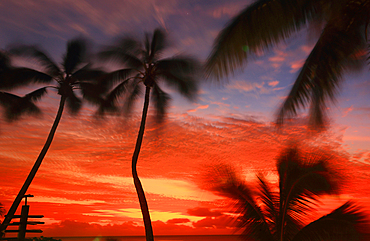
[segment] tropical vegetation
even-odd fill
[[[309,106],[310,125],[314,127],[324,127],[328,100],[334,100],[341,82],[343,74],[347,71],[357,70],[366,59],[369,49],[366,45],[368,38],[368,32],[370,17],[370,0],[257,0],[237,14],[218,35],[206,65],[207,76],[220,79],[233,73],[247,62],[250,57],[267,50],[280,42],[289,38],[295,33],[308,26],[320,33],[316,43],[301,69],[293,86],[278,113],[278,124],[283,123],[285,117],[294,117],[299,109]]]
[[[127,36],[120,39],[115,45],[108,47],[99,54],[102,59],[113,61],[117,63],[124,64],[124,68],[114,71],[108,76],[102,79],[101,89],[110,88],[109,94],[104,99],[98,111],[102,114],[107,111],[118,111],[117,103],[118,97],[124,97],[125,101],[125,111],[129,111],[141,92],[142,88],[145,88],[144,103],[141,121],[134,152],[132,158],[132,174],[143,217],[147,241],[153,240],[153,233],[148,205],[142,185],[137,172],[137,163],[142,143],[149,106],[151,96],[156,112],[157,120],[160,121],[164,118],[170,97],[160,86],[163,82],[169,87],[175,88],[179,93],[191,100],[194,99],[197,93],[197,75],[200,65],[197,60],[191,57],[183,55],[176,55],[172,57],[163,57],[168,46],[167,37],[166,33],[160,29],[155,29],[152,35],[147,33],[143,42],[133,37]]]
[[[242,235],[246,240],[271,241],[298,241],[337,240],[368,240],[369,236],[366,214],[352,201],[348,201],[328,214],[310,222],[309,218],[317,204],[320,196],[338,193],[340,185],[338,181],[340,175],[331,167],[332,157],[322,152],[304,152],[295,147],[286,148],[277,160],[277,169],[278,179],[276,185],[270,184],[262,174],[257,176],[258,185],[248,185],[232,166],[226,165],[216,168],[207,175],[208,187],[217,194],[233,199],[236,204],[234,210],[238,217],[236,222],[242,230]]]

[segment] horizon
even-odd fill
[[[295,141],[303,141],[303,147],[319,147],[337,157],[331,164],[344,176],[340,194],[319,198],[322,203],[310,217],[311,221],[329,212],[349,200],[353,200],[369,214],[370,208],[370,187],[364,184],[370,180],[370,102],[366,99],[370,87],[368,65],[357,73],[345,75],[336,103],[329,106],[330,125],[327,131],[313,135],[307,131],[307,112],[300,112],[297,118],[286,124],[280,131],[276,131],[274,123],[277,109],[287,94],[314,43],[306,28],[252,60],[221,85],[201,78],[198,100],[191,102],[177,94],[169,86],[163,87],[172,97],[166,120],[161,124],[156,124],[153,120],[154,111],[150,108],[141,151],[138,162],[138,171],[147,197],[153,225],[154,236],[193,235],[232,235],[236,230],[235,224],[231,222],[231,201],[204,188],[202,176],[211,166],[224,163],[230,163],[237,168],[248,182],[255,183],[257,173],[264,173],[270,183],[277,185],[276,159],[285,147]],[[58,237],[65,232],[79,236],[85,232],[106,236],[144,236],[144,229],[140,209],[130,171],[131,157],[138,131],[143,102],[142,98],[136,104],[132,116],[110,115],[102,119],[93,118],[97,108],[84,104],[80,115],[72,116],[66,111],[63,115],[52,144],[40,168],[27,193],[35,196],[28,199],[31,215],[44,215],[45,224],[34,227],[45,231],[39,236]],[[31,1],[16,0],[1,3],[0,31],[4,34],[0,41],[1,49],[16,43],[34,44],[39,45],[50,54],[57,63],[61,62],[67,41],[77,36],[83,36],[93,41],[94,50],[111,43],[113,39],[125,33],[135,34],[142,39],[145,31],[152,32],[157,26],[167,30],[172,44],[166,55],[185,53],[204,61],[210,53],[214,39],[227,22],[252,1],[232,0],[207,1],[153,0],[133,0],[121,2],[110,0],[104,2],[80,0],[72,2],[64,1],[38,3]],[[8,123],[0,117],[0,187],[0,201],[7,212],[45,142],[57,111],[59,95],[49,90],[48,96],[40,101],[39,105],[43,112],[42,117],[26,117],[14,123]],[[31,90],[31,86],[16,91],[21,94]],[[17,64],[36,65],[18,59]]]

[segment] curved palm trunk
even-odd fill
[[[139,200],[140,205],[144,223],[146,236],[146,241],[154,241],[153,233],[149,211],[149,210],[145,195],[142,185],[137,173],[137,162],[143,138],[145,126],[146,119],[149,105],[150,87],[146,86],[145,98],[142,116],[140,127],[135,148],[132,158],[132,172],[134,183],[137,193]]]
[[[3,222],[0,227],[0,230],[1,234],[5,234],[3,233],[9,224],[19,205],[21,201],[28,189],[38,170],[51,144],[57,128],[62,115],[66,98],[66,97],[62,96],[60,102],[58,111],[52,127],[50,131],[47,139],[42,150],[41,151],[36,161],[27,178],[20,191],[15,199],[6,216]]]

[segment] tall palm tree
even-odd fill
[[[262,175],[258,175],[258,188],[252,188],[243,181],[230,166],[216,169],[216,173],[211,172],[211,189],[219,194],[230,198],[236,201],[236,211],[239,215],[237,222],[243,230],[243,236],[246,240],[273,241],[299,241],[332,240],[354,241],[361,240],[368,240],[369,236],[368,228],[370,227],[366,219],[365,213],[358,208],[351,200],[347,202],[330,213],[306,225],[303,223],[308,220],[309,213],[315,206],[318,197],[327,194],[332,194],[338,191],[338,184],[336,180],[336,175],[328,165],[329,158],[318,153],[312,154],[303,154],[295,147],[286,149],[279,158],[277,164],[277,169],[279,177],[278,188],[270,185]]]
[[[267,50],[283,40],[288,38],[294,33],[309,25],[315,27],[322,26],[320,35],[313,49],[307,58],[288,96],[282,105],[278,113],[278,123],[283,123],[284,117],[295,116],[298,109],[310,105],[310,124],[314,127],[323,127],[325,122],[326,100],[333,100],[340,84],[342,75],[345,70],[353,70],[358,68],[359,62],[365,61],[364,55],[358,54],[365,51],[368,34],[368,25],[370,21],[370,0],[257,0],[234,17],[220,33],[215,41],[213,49],[208,59],[206,67],[208,76],[213,76],[220,78],[227,76],[246,63],[249,57],[262,50]]]
[[[33,102],[39,99],[46,94],[48,88],[56,89],[61,97],[57,114],[46,141],[39,155],[22,187],[9,210],[3,222],[0,227],[0,231],[5,230],[9,223],[37,172],[51,144],[63,112],[65,103],[72,114],[76,114],[80,109],[82,103],[80,98],[76,95],[75,90],[78,89],[82,92],[82,97],[90,101],[97,100],[99,95],[97,89],[92,81],[104,73],[97,69],[93,69],[86,61],[87,56],[86,41],[82,39],[76,39],[68,42],[67,47],[67,51],[63,58],[62,66],[58,66],[50,57],[38,48],[34,46],[20,46],[13,48],[10,52],[14,54],[26,57],[30,57],[38,61],[45,69],[45,73],[42,73],[43,76],[47,76],[49,80],[55,82],[55,85],[42,87],[22,97],[7,93],[7,100],[5,101],[7,105],[6,113],[6,117],[11,120],[19,118],[21,114],[40,112]],[[12,81],[18,81],[16,74]]]
[[[168,45],[165,32],[157,28],[151,37],[147,32],[144,43],[132,37],[125,37],[119,40],[116,45],[107,48],[100,53],[100,57],[106,60],[112,60],[125,65],[126,68],[120,69],[111,73],[110,77],[104,79],[106,85],[112,89],[105,99],[100,109],[101,114],[107,110],[117,110],[116,101],[120,96],[125,96],[125,109],[128,111],[140,93],[142,88],[145,87],[144,103],[141,121],[134,152],[132,158],[132,174],[143,217],[146,235],[146,240],[153,240],[153,233],[148,206],[143,188],[137,172],[137,163],[144,134],[145,125],[149,106],[150,97],[152,97],[159,121],[163,118],[170,98],[168,94],[162,90],[159,83],[164,82],[174,88],[187,98],[193,99],[197,92],[196,74],[199,67],[198,61],[190,57],[179,55],[168,58],[161,58]]]

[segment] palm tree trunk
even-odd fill
[[[144,223],[146,236],[146,241],[153,241],[154,239],[149,210],[145,195],[142,185],[137,173],[137,162],[143,138],[145,126],[146,119],[149,105],[150,87],[146,86],[145,98],[142,116],[140,127],[135,148],[132,159],[132,172],[134,183],[137,193],[139,200],[140,205]]]
[[[42,150],[41,151],[37,159],[26,180],[17,196],[9,210],[3,222],[0,227],[0,234],[4,234],[5,229],[7,228],[20,203],[36,174],[49,148],[51,144],[57,128],[62,115],[66,98],[65,96],[62,96],[60,102],[58,111],[52,127],[50,131],[47,139]]]

